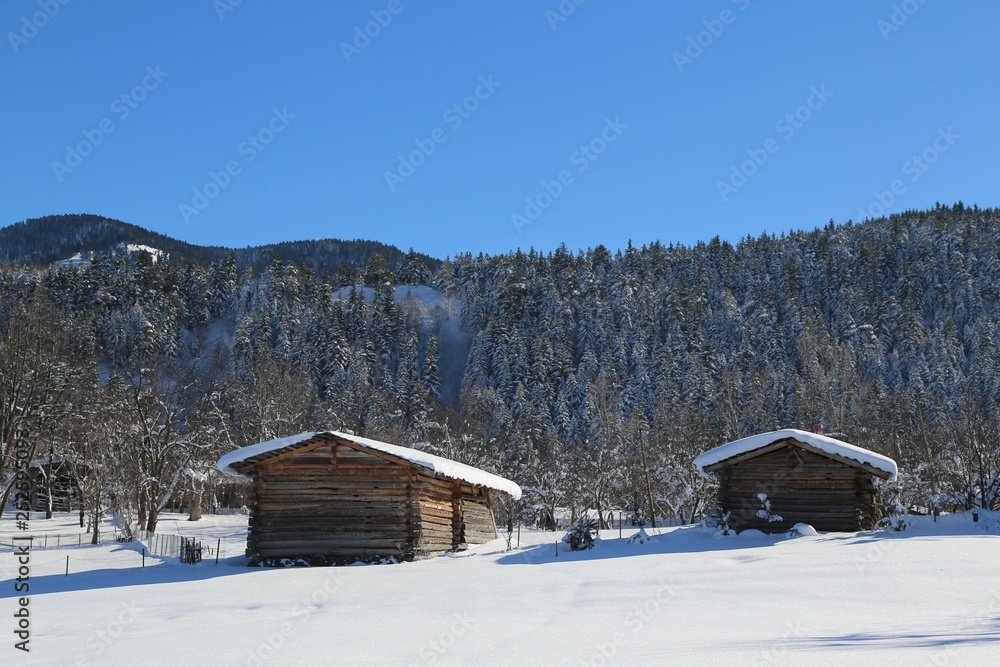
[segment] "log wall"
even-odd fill
[[[318,448],[258,462],[253,469],[253,486],[247,554],[254,563],[263,559],[323,557],[334,562],[391,557],[404,560],[440,554],[495,539],[496,529],[487,491],[452,479],[439,477],[419,466],[392,461],[336,443],[327,443]]]
[[[497,538],[495,520],[486,490],[481,488],[473,488],[467,485],[463,485],[461,497],[461,511],[464,529],[465,543],[470,544],[481,544]]]
[[[455,509],[453,501],[453,493],[456,483],[452,480],[436,478],[432,475],[423,473],[418,476],[417,486],[419,493],[419,519],[420,519],[417,556],[421,557],[439,554],[459,548],[459,536],[455,524]]]
[[[323,556],[337,558],[412,557],[416,547],[414,526],[419,520],[414,499],[410,469],[344,446],[327,444],[316,449],[273,462],[263,461],[254,469],[254,489],[248,546],[248,556],[263,558]]]
[[[860,469],[822,456],[791,444],[785,447],[717,470],[720,480],[719,503],[722,510],[730,512],[729,526],[738,531],[751,528],[769,532],[783,532],[800,522],[809,524],[821,531],[850,532],[871,528],[875,492],[871,475]],[[771,523],[755,514],[763,508],[758,493],[766,493],[771,505],[771,512],[782,517],[781,521]]]

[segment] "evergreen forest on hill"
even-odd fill
[[[303,431],[334,429],[421,448],[510,477],[526,490],[517,513],[543,523],[559,508],[629,511],[631,515],[692,522],[711,510],[713,488],[692,466],[693,457],[724,442],[776,428],[822,425],[829,434],[897,459],[902,474],[881,493],[883,502],[916,512],[979,507],[1000,509],[1000,263],[1000,211],[959,205],[731,243],[717,239],[693,246],[650,244],[612,252],[607,248],[458,255],[442,261],[372,242],[301,242],[240,251],[199,247],[93,216],[56,216],[0,229],[0,480],[9,478],[15,448],[26,443],[35,454],[83,463],[85,499],[92,512],[110,504],[154,530],[157,513],[190,484],[190,471],[212,472],[217,456],[233,448]],[[106,250],[121,242],[147,244],[170,254],[158,262],[145,253],[98,252],[90,266],[51,265],[81,250]]]

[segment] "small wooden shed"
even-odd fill
[[[86,476],[87,466],[79,463],[70,463],[59,457],[49,457],[30,462],[28,473],[30,481],[29,504],[31,510],[37,512],[45,512],[49,509],[60,512],[79,510],[82,503],[81,492],[77,479]]]
[[[766,532],[784,532],[797,523],[806,523],[821,531],[852,532],[871,528],[876,520],[874,502],[876,493],[872,478],[894,479],[897,473],[896,463],[887,457],[820,434],[793,429],[785,429],[730,442],[695,458],[695,464],[704,474],[715,473],[719,481],[718,503],[721,513],[729,512],[728,524],[733,530],[756,529]]]
[[[509,480],[457,462],[416,450],[339,432],[328,431],[302,433],[237,450],[222,457],[217,464],[223,472],[240,474],[252,478],[247,556],[252,564],[277,562],[283,559],[302,559],[311,563],[343,563],[384,559],[410,560],[456,550],[497,537],[490,492],[501,492],[520,498],[520,488]]]

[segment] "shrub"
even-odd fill
[[[562,539],[569,545],[570,551],[578,551],[593,548],[598,529],[598,520],[585,517],[580,517],[572,527],[568,530],[566,536]]]

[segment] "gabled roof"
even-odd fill
[[[728,464],[736,463],[735,459],[743,460],[765,453],[771,445],[792,439],[801,446],[818,454],[864,469],[881,478],[892,480],[897,476],[897,464],[891,459],[871,451],[822,435],[796,429],[783,429],[777,431],[760,434],[728,443],[700,455],[693,461],[703,474],[713,471]]]
[[[411,448],[395,445],[336,431],[306,432],[257,444],[230,452],[219,459],[217,466],[221,472],[248,476],[243,469],[247,466],[278,455],[328,441],[336,441],[356,449],[368,451],[383,458],[398,459],[426,468],[442,476],[501,491],[510,494],[515,500],[521,497],[521,488],[514,482],[468,465]]]

